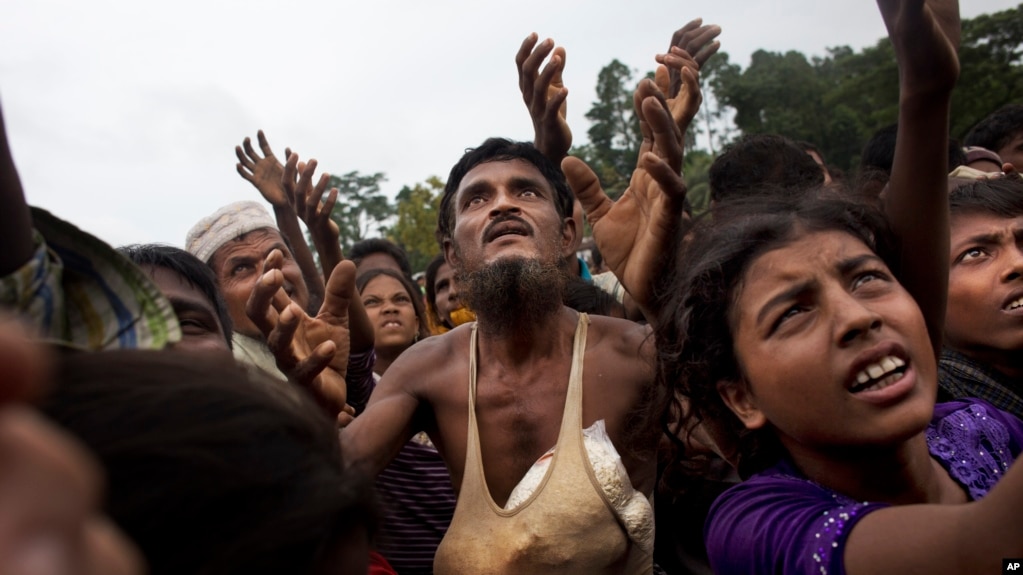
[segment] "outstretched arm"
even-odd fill
[[[516,61],[519,77],[519,87],[533,123],[535,136],[534,145],[553,162],[560,163],[567,155],[572,143],[572,134],[566,120],[568,91],[564,86],[562,75],[565,63],[565,51],[563,47],[555,48],[553,40],[547,39],[537,45],[538,36],[532,32],[523,42],[516,56]],[[550,60],[541,72],[540,66],[549,54]]]
[[[320,302],[324,295],[324,281],[316,267],[315,262],[303,236],[295,207],[282,185],[283,167],[274,154],[262,130],[258,130],[257,137],[263,156],[254,150],[248,137],[244,139],[242,146],[236,146],[236,155],[239,161],[236,167],[240,176],[251,183],[273,207],[276,220],[281,232],[290,242],[295,260],[301,270],[311,296],[311,301]],[[290,149],[286,149],[286,154],[291,155]]]
[[[592,226],[595,240],[606,262],[650,322],[656,317],[652,292],[655,279],[669,257],[673,257],[677,249],[677,232],[680,226],[686,187],[678,170],[669,163],[676,160],[680,165],[682,154],[682,137],[672,119],[666,103],[651,80],[643,80],[638,90],[649,95],[642,98],[641,108],[644,119],[644,142],[628,188],[617,202],[613,202],[604,192],[595,173],[580,159],[568,156],[561,164],[570,186],[580,201]]]
[[[285,165],[282,180],[282,185],[296,207],[300,218],[305,222],[320,257],[321,265],[326,277],[344,260],[339,241],[339,228],[330,216],[337,198],[338,189],[331,189],[326,198],[321,200],[331,177],[323,172],[314,188],[312,182],[317,163],[314,158],[304,165],[300,163],[297,154],[290,154]],[[348,312],[351,332],[351,349],[353,353],[360,353],[368,350],[374,346],[375,336],[373,327],[364,308],[360,297],[354,297],[350,299]]]
[[[7,276],[27,263],[34,252],[32,219],[14,163],[7,139],[6,130],[1,109],[0,112],[0,247],[0,277]]]
[[[891,226],[900,244],[902,272],[899,280],[913,296],[923,312],[935,352],[940,353],[947,294],[950,221],[947,193],[947,150],[951,94],[959,73],[957,51],[960,35],[959,9],[957,0],[877,0],[894,49],[899,68],[900,101],[896,147],[885,207]]]

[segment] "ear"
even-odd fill
[[[454,269],[460,268],[460,262],[456,251],[453,246],[451,238],[447,237],[442,240],[441,243],[446,263]]]
[[[747,429],[757,429],[763,427],[767,422],[766,417],[757,405],[756,399],[745,381],[718,381],[717,386],[718,392],[726,406],[737,416]]]
[[[562,249],[563,257],[567,259],[573,257],[578,250],[581,243],[581,236],[577,227],[577,222],[571,217],[567,217],[563,219],[562,234]]]

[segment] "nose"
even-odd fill
[[[491,204],[490,216],[494,217],[508,212],[519,213],[520,208],[515,201],[515,196],[507,189],[503,187],[496,191]]]
[[[846,293],[835,305],[836,325],[839,345],[843,347],[852,344],[857,340],[879,330],[883,324],[882,317],[868,305],[851,294]]]
[[[1006,251],[1008,260],[1005,268],[1002,274],[1002,281],[1007,282],[1016,281],[1023,277],[1023,246],[1018,243],[1013,247]]]

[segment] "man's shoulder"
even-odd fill
[[[403,352],[388,369],[387,375],[394,375],[416,382],[421,382],[446,378],[451,370],[456,369],[463,362],[453,361],[457,357],[468,357],[471,323],[456,328],[446,333],[425,338]]]
[[[589,337],[596,343],[613,346],[617,349],[621,349],[623,353],[634,354],[639,350],[644,354],[653,352],[652,345],[653,341],[652,332],[649,326],[624,319],[605,316],[590,316]]]

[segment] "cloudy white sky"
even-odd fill
[[[465,149],[493,135],[531,140],[531,125],[517,88],[514,53],[531,30],[566,47],[570,122],[580,143],[589,125],[583,115],[593,100],[597,72],[615,57],[641,72],[654,68],[653,54],[664,50],[673,31],[696,15],[722,26],[722,49],[745,68],[754,49],[795,50],[820,56],[828,46],[848,45],[858,49],[874,43],[886,33],[873,2],[861,0],[716,0],[704,3],[660,0],[520,0],[516,2],[465,1],[191,0],[36,0],[6,2],[0,22],[0,93],[10,141],[29,202],[48,209],[113,244],[154,241],[181,246],[186,232],[195,221],[227,202],[259,196],[236,172],[233,147],[262,127],[280,156],[286,145],[330,171],[385,172],[388,195],[435,174],[443,177]],[[964,17],[1011,8],[1017,0],[971,0],[961,3]]]

